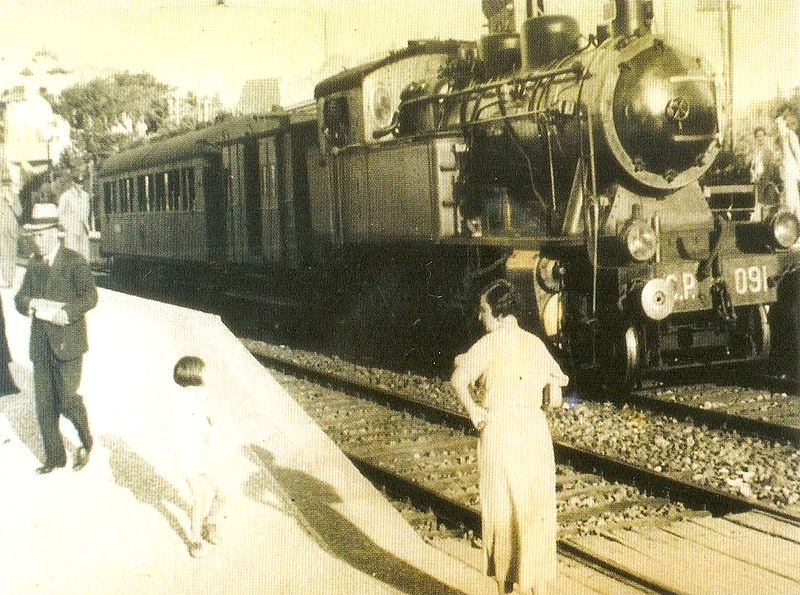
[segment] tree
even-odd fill
[[[126,139],[124,123],[127,119],[137,122],[141,119],[145,122],[150,132],[155,132],[164,126],[168,116],[168,95],[170,88],[148,73],[133,74],[126,72],[118,72],[107,78],[96,78],[84,84],[78,84],[64,89],[53,105],[54,111],[66,118],[72,129],[72,142],[78,151],[86,154],[89,160],[99,162],[117,150]]]

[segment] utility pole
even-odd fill
[[[733,4],[733,0],[697,0],[697,12],[719,12],[720,45],[723,61],[723,77],[725,89],[725,136],[724,143],[728,148],[732,148],[734,139],[733,90],[733,11],[741,7],[737,4]]]
[[[733,147],[735,135],[734,130],[733,97],[734,80],[733,67],[733,11],[734,9],[733,0],[726,0],[725,12],[726,16],[727,49],[726,53],[727,71],[727,95],[729,103],[728,116],[729,144],[729,148]]]

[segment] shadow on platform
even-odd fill
[[[179,519],[166,503],[188,513],[188,505],[174,485],[161,475],[157,471],[153,465],[131,449],[125,440],[118,436],[110,435],[103,435],[99,440],[110,452],[109,464],[116,484],[127,489],[141,502],[148,505],[161,514],[176,534],[184,543],[188,544],[188,537]]]
[[[278,466],[270,452],[261,446],[252,443],[244,448],[250,459],[262,467],[244,482],[244,494],[260,503],[273,506],[263,497],[267,493],[275,493],[287,500],[286,508],[293,506],[296,511],[286,511],[298,518],[304,529],[329,552],[355,568],[374,577],[395,588],[407,593],[438,595],[458,594],[463,593],[439,581],[379,546],[332,506],[342,500],[332,486],[298,470]]]

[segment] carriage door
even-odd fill
[[[228,175],[227,194],[226,238],[228,259],[233,262],[256,262],[261,259],[262,249],[262,214],[259,179],[258,144],[255,140],[247,139],[242,142],[232,144],[226,147],[223,153],[224,164]]]
[[[281,230],[280,193],[280,184],[278,170],[278,152],[277,139],[274,135],[260,139],[258,145],[260,169],[260,180],[262,203],[262,220],[263,235],[264,257],[268,262],[279,263],[283,257],[283,244]]]

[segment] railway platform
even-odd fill
[[[161,593],[494,593],[493,583],[476,570],[422,541],[391,505],[356,469],[215,316],[100,289],[100,301],[88,317],[90,352],[85,356],[82,389],[96,443],[88,467],[77,473],[69,466],[46,476],[35,475],[42,449],[34,414],[32,378],[27,353],[29,322],[12,308],[15,288],[1,290],[7,330],[14,361],[12,371],[23,392],[0,400],[0,594],[9,595],[36,593],[60,594]],[[186,543],[188,490],[171,462],[168,417],[173,364],[179,356],[191,353],[204,357],[210,369],[209,397],[226,465],[222,479],[228,496],[220,543],[209,547],[201,559],[190,558]],[[70,423],[61,421],[70,452],[79,443]]]

